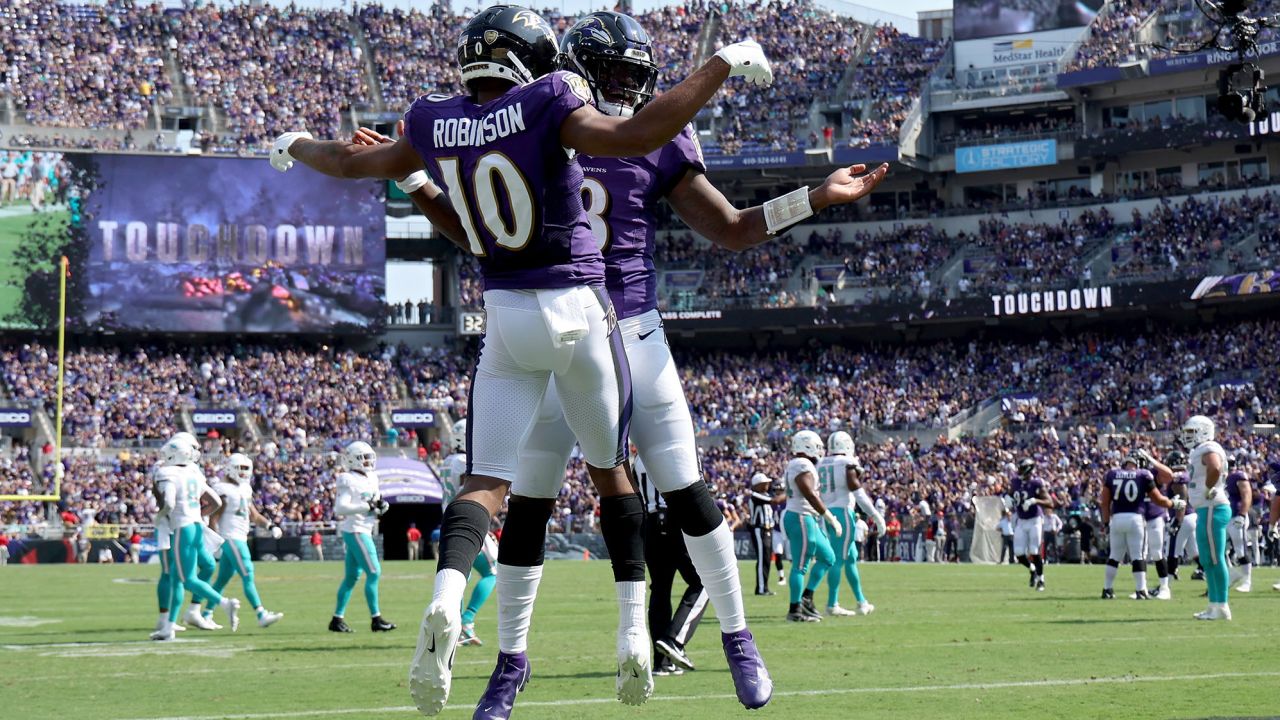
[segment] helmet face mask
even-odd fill
[[[569,29],[561,43],[563,68],[581,75],[588,82],[600,111],[613,116],[630,117],[652,99],[656,87],[658,70],[653,58],[653,49],[646,32],[632,17],[617,12],[601,11],[587,16]]]
[[[226,477],[238,484],[243,484],[251,482],[253,470],[252,461],[246,456],[240,453],[235,453],[228,458],[226,462]]]
[[[368,444],[362,441],[354,441],[344,448],[341,458],[343,467],[347,470],[353,472],[368,473],[376,470],[377,455]]]
[[[1186,421],[1181,429],[1180,438],[1184,446],[1189,450],[1193,449],[1204,443],[1213,441],[1215,437],[1215,427],[1213,421],[1205,416],[1198,415],[1190,418]]]

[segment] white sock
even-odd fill
[[[528,567],[512,566],[499,563],[496,567],[496,584],[498,611],[498,635],[499,649],[505,653],[526,652],[533,607],[543,570],[543,565]]]
[[[452,569],[445,569],[438,572],[435,577],[432,600],[432,604],[439,602],[461,608],[467,582],[467,577],[459,571]]]
[[[1252,564],[1248,563],[1240,565],[1241,570],[1240,571],[1241,580],[1245,583],[1251,583],[1251,578]]]
[[[1141,571],[1137,572],[1134,572],[1134,576],[1136,589],[1141,592],[1146,592],[1148,588],[1147,584],[1146,573],[1145,571]]]
[[[201,615],[201,608],[200,604],[196,603],[192,603],[189,608],[189,612],[196,615]]]
[[[630,581],[626,582],[615,582],[616,593],[619,606],[619,633],[632,629],[639,629],[644,632],[646,628],[645,601],[645,583],[641,581]]]
[[[1118,567],[1114,567],[1110,565],[1106,565],[1105,574],[1104,589],[1111,590],[1114,586],[1114,581],[1118,571]]]
[[[702,580],[712,605],[715,609],[722,633],[739,632],[747,627],[736,555],[734,551],[733,536],[726,522],[722,522],[715,530],[701,537],[684,536],[691,559]]]
[[[1170,578],[1167,574],[1166,576],[1160,578],[1159,585],[1160,589],[1163,590],[1168,588],[1170,583]]]

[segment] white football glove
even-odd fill
[[[1213,502],[1219,500],[1224,496],[1224,491],[1222,490],[1222,486],[1220,483],[1206,489],[1205,497],[1207,501]]]
[[[883,516],[877,515],[873,519],[876,529],[876,534],[879,536],[884,536],[887,531],[887,526]]]
[[[1021,508],[1024,512],[1026,511],[1030,511],[1034,506],[1038,504],[1037,498],[1028,498],[1021,503]]]
[[[389,503],[381,498],[377,498],[375,505],[375,513],[380,517],[388,511],[390,507]]]
[[[1185,509],[1187,504],[1184,498],[1179,497],[1171,498],[1171,509],[1176,512],[1181,511]]]
[[[294,158],[289,154],[289,149],[293,143],[300,139],[312,139],[312,135],[308,132],[286,132],[277,137],[273,144],[270,156],[270,162],[273,168],[281,172],[286,172],[293,166]]]
[[[727,63],[730,67],[729,77],[744,77],[748,83],[754,84],[764,87],[770,86],[773,80],[773,72],[761,46],[756,41],[748,39],[740,42],[725,46],[718,51],[715,56]]]
[[[1140,448],[1133,453],[1140,460],[1142,469],[1149,469],[1154,466],[1155,460],[1149,451],[1144,448]]]
[[[824,518],[830,526],[836,537],[842,537],[843,530],[836,517],[829,509],[824,514]]]
[[[1240,530],[1244,530],[1247,529],[1248,521],[1245,516],[1234,516],[1231,520],[1231,525]]]
[[[272,525],[269,531],[270,535],[273,539],[281,539],[283,535],[282,528]]]
[[[1270,534],[1273,539],[1280,540],[1280,521],[1277,521],[1271,528]]]

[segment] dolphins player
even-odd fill
[[[161,512],[167,516],[171,532],[171,576],[172,592],[168,618],[161,629],[152,634],[152,640],[172,641],[185,590],[190,590],[195,596],[227,611],[232,632],[238,630],[238,612],[240,604],[237,599],[224,597],[195,575],[199,543],[203,500],[207,497],[214,510],[221,505],[221,499],[211,491],[199,466],[200,450],[198,442],[189,433],[178,433],[161,448],[162,465],[156,470],[157,484],[162,495]]]
[[[251,485],[253,473],[252,461],[244,454],[236,453],[227,458],[224,478],[213,486],[222,501],[222,506],[213,518],[217,533],[223,540],[218,572],[213,588],[220,594],[234,574],[241,578],[245,596],[254,610],[260,627],[268,627],[283,618],[283,613],[270,612],[262,605],[254,579],[254,567],[247,542],[250,522],[269,529],[272,537],[278,539],[282,536],[282,531],[258,511],[253,502]],[[212,613],[211,606],[205,612]]]
[[[340,455],[342,470],[337,476],[334,513],[339,519],[338,527],[343,537],[345,552],[345,574],[338,590],[335,610],[329,626],[330,631],[344,633],[354,632],[344,621],[345,612],[353,590],[361,574],[365,575],[364,595],[371,617],[371,629],[374,633],[395,630],[396,626],[381,617],[379,605],[379,582],[381,570],[376,547],[371,534],[379,517],[389,509],[388,503],[381,497],[375,468],[377,456],[369,445],[362,441],[353,441],[343,448]]]
[[[1226,557],[1227,527],[1230,521],[1231,509],[1224,486],[1229,473],[1229,464],[1226,452],[1215,440],[1216,429],[1212,419],[1198,415],[1187,419],[1181,430],[1182,445],[1189,449],[1187,485],[1191,506],[1195,508],[1197,516],[1196,539],[1208,589],[1209,607],[1194,617],[1203,620],[1231,620],[1231,613],[1228,603],[1228,581],[1229,573]]]
[[[483,645],[482,641],[475,635],[474,618],[490,596],[496,583],[497,543],[492,533],[487,533],[481,552],[473,562],[472,569],[479,574],[479,578],[462,613],[462,630],[459,640],[460,645]],[[445,458],[441,472],[444,489],[443,496],[443,506],[447,507],[456,495],[466,473],[467,460],[466,453],[467,420],[463,418],[452,425],[451,454]]]
[[[825,455],[822,440],[815,432],[806,430],[795,433],[791,441],[792,458],[786,467],[787,501],[783,522],[793,553],[790,580],[790,603],[787,620],[795,622],[816,622],[822,619],[813,603],[813,593],[836,560],[830,543],[817,519],[822,518],[838,539],[845,532],[836,515],[827,508],[818,490],[818,474],[815,464]],[[809,568],[812,561],[814,565],[810,573]]]
[[[856,519],[849,503],[852,496],[861,510],[875,523],[878,534],[883,535],[886,528],[884,519],[861,484],[859,477],[862,467],[856,456],[853,440],[847,432],[837,431],[830,435],[827,442],[827,453],[816,465],[818,479],[823,501],[836,518],[841,528],[834,528],[828,523],[826,528],[829,538],[835,538],[836,566],[830,569],[827,577],[828,591],[827,616],[867,615],[875,609],[866,599],[863,593],[857,564]],[[857,605],[856,612],[844,609],[837,603],[841,580],[841,567],[853,590]]]

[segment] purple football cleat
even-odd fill
[[[516,695],[524,689],[530,678],[530,668],[527,655],[523,652],[511,654],[499,652],[497,665],[490,678],[488,685],[473,714],[473,720],[507,720],[511,715]]]
[[[755,644],[753,637],[748,629],[744,629],[733,633],[722,633],[722,640],[729,669],[733,678],[738,699],[748,709],[757,709],[763,707],[770,701],[773,689],[773,683]]]

